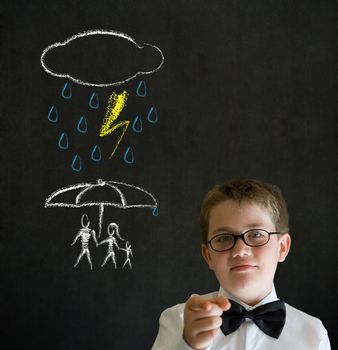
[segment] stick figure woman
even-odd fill
[[[101,267],[104,266],[108,259],[111,258],[114,264],[116,270],[117,267],[115,258],[114,245],[119,251],[120,247],[118,245],[114,236],[115,234],[120,240],[124,241],[124,240],[119,234],[119,228],[117,224],[112,222],[108,225],[108,229],[107,229],[109,237],[99,243],[99,245],[106,243],[108,243],[108,252],[101,266]]]
[[[81,221],[82,227],[71,244],[71,246],[75,244],[78,239],[81,238],[81,251],[75,264],[74,267],[76,267],[80,261],[83,256],[86,255],[89,264],[91,269],[92,269],[92,265],[89,248],[89,243],[90,237],[93,237],[94,242],[98,245],[96,238],[96,236],[95,231],[89,228],[90,222],[87,215],[83,214],[81,218]]]

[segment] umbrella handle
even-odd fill
[[[102,203],[99,207],[99,232],[98,237],[102,236],[101,235],[102,227],[103,220],[104,206]]]

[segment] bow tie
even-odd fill
[[[227,335],[233,332],[239,328],[245,318],[249,318],[266,334],[277,339],[279,337],[283,329],[285,322],[285,306],[282,300],[271,302],[258,307],[250,311],[248,311],[241,305],[229,299],[231,303],[231,308],[223,313],[222,317],[223,319],[223,323],[221,327],[222,332]]]

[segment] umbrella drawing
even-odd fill
[[[99,206],[99,238],[101,234],[103,217],[103,215],[105,206],[110,206],[121,209],[140,208],[151,208],[154,216],[158,216],[158,211],[156,199],[152,194],[140,187],[121,182],[109,181],[104,181],[98,178],[97,182],[91,183],[80,183],[62,188],[52,193],[45,201],[45,208],[52,207],[61,207],[78,208],[90,206]]]

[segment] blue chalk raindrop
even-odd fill
[[[152,214],[153,216],[157,217],[159,215],[159,211],[157,207],[155,207],[154,209],[153,207]]]
[[[141,116],[136,116],[133,122],[132,127],[132,128],[134,132],[141,133],[143,129],[143,125]]]
[[[127,148],[124,154],[123,158],[125,162],[125,163],[129,164],[133,164],[134,162],[134,155],[133,151],[131,147],[127,147]]]
[[[101,161],[102,157],[100,147],[97,145],[95,145],[92,150],[91,155],[91,159],[96,162],[97,162]]]
[[[77,126],[77,130],[81,133],[86,133],[88,129],[87,121],[85,117],[83,116],[82,115],[79,119]]]
[[[66,82],[63,87],[61,94],[64,99],[69,99],[67,100],[71,99],[72,95],[72,93],[71,86],[69,82]]]
[[[67,134],[64,132],[63,131],[59,138],[58,143],[59,148],[63,150],[67,150],[69,147],[69,143]]]
[[[81,158],[77,153],[73,158],[71,166],[74,171],[79,172],[82,170],[82,163]]]
[[[138,84],[137,89],[136,87],[136,92],[139,97],[145,97],[147,95],[147,91],[146,84],[144,80],[141,80]]]
[[[147,116],[148,121],[153,124],[157,123],[158,121],[158,113],[156,107],[152,106],[149,110]]]
[[[90,108],[94,109],[98,109],[99,107],[99,98],[97,93],[95,92],[93,92],[90,97],[89,100],[89,104]]]
[[[48,113],[48,120],[51,122],[56,123],[58,121],[59,117],[57,109],[55,106],[51,106]]]

